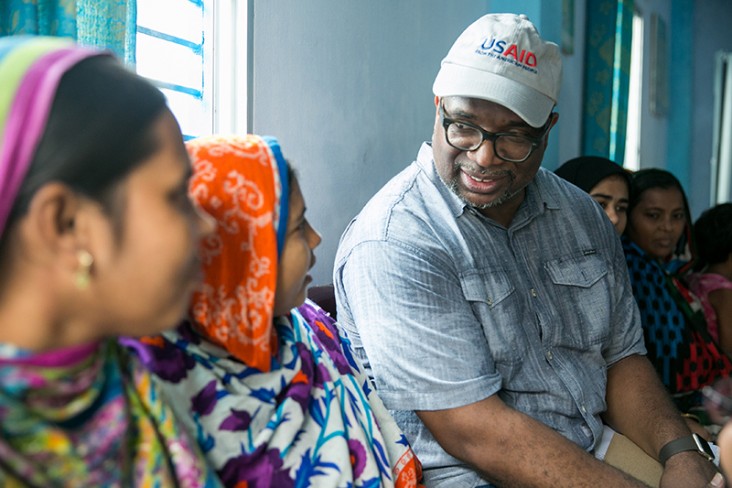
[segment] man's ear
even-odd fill
[[[553,127],[558,121],[559,117],[559,113],[557,112],[553,112],[552,114],[552,118],[551,127]]]
[[[83,237],[79,235],[79,220],[82,207],[82,198],[65,185],[56,181],[42,186],[32,198],[27,213],[22,218],[21,229],[25,251],[31,259],[49,264],[53,261],[63,260],[73,267],[77,266],[75,254],[78,249],[83,246]]]
[[[553,111],[550,115],[551,119],[549,123],[550,125],[544,137],[545,144],[548,148],[549,134],[558,121],[559,117],[559,113]]]

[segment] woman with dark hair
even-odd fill
[[[724,203],[704,211],[694,224],[694,230],[699,257],[696,267],[700,272],[689,275],[688,280],[692,290],[701,300],[710,333],[728,354],[732,351],[732,203]]]
[[[556,174],[586,192],[601,206],[619,234],[623,234],[627,221],[627,211],[629,198],[630,178],[630,173],[621,166],[606,158],[597,156],[581,156],[568,161],[555,170]]]
[[[179,129],[160,91],[104,53],[79,47],[58,38],[16,36],[0,40],[0,322],[0,486],[218,486],[218,480],[165,401],[152,377],[117,341],[117,336],[157,333],[175,324],[185,311],[186,303],[199,278],[198,239],[212,230],[212,222],[197,213],[186,196],[190,167]]]
[[[277,139],[248,136],[204,136],[186,143],[195,165],[190,190],[195,201],[218,221],[217,232],[203,244],[204,284],[195,292],[190,309],[190,319],[174,331],[143,340],[137,346],[151,369],[158,375],[182,416],[188,413],[189,425],[226,486],[290,486],[418,487],[421,468],[405,438],[375,392],[332,318],[305,296],[315,260],[314,250],[322,240],[307,220],[305,202],[297,180],[283,157]]]
[[[632,174],[628,224],[622,240],[634,294],[640,310],[648,356],[681,411],[701,415],[703,408],[700,390],[721,377],[729,376],[732,371],[732,362],[710,335],[698,299],[690,293],[685,280],[686,274],[693,264],[693,242],[687,201],[681,184],[670,172],[659,169],[644,169]]]

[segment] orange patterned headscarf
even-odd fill
[[[264,371],[270,371],[272,357],[277,351],[277,340],[273,325],[273,317],[278,255],[283,244],[287,223],[289,192],[288,169],[275,139],[248,135],[244,136],[209,136],[195,139],[186,143],[193,165],[193,176],[190,183],[190,193],[194,201],[217,221],[217,231],[202,243],[203,283],[193,295],[190,314],[197,330],[212,342],[223,347],[231,354],[248,365]]]

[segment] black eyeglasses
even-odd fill
[[[463,151],[476,151],[486,139],[492,142],[494,153],[497,157],[505,161],[518,163],[526,161],[536,148],[540,146],[551,125],[552,118],[551,114],[542,130],[541,135],[535,138],[514,133],[491,133],[476,125],[467,122],[459,121],[449,118],[445,115],[444,107],[441,101],[440,106],[440,113],[447,143],[456,149]]]

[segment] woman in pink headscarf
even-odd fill
[[[196,212],[186,196],[190,166],[179,128],[159,90],[105,53],[82,48],[59,38],[13,36],[0,39],[0,324],[0,486],[60,487],[67,486],[123,487],[140,486],[183,487],[220,486],[196,444],[165,401],[154,378],[118,343],[117,336],[154,334],[176,325],[199,278],[198,239],[213,228],[212,222]]]

